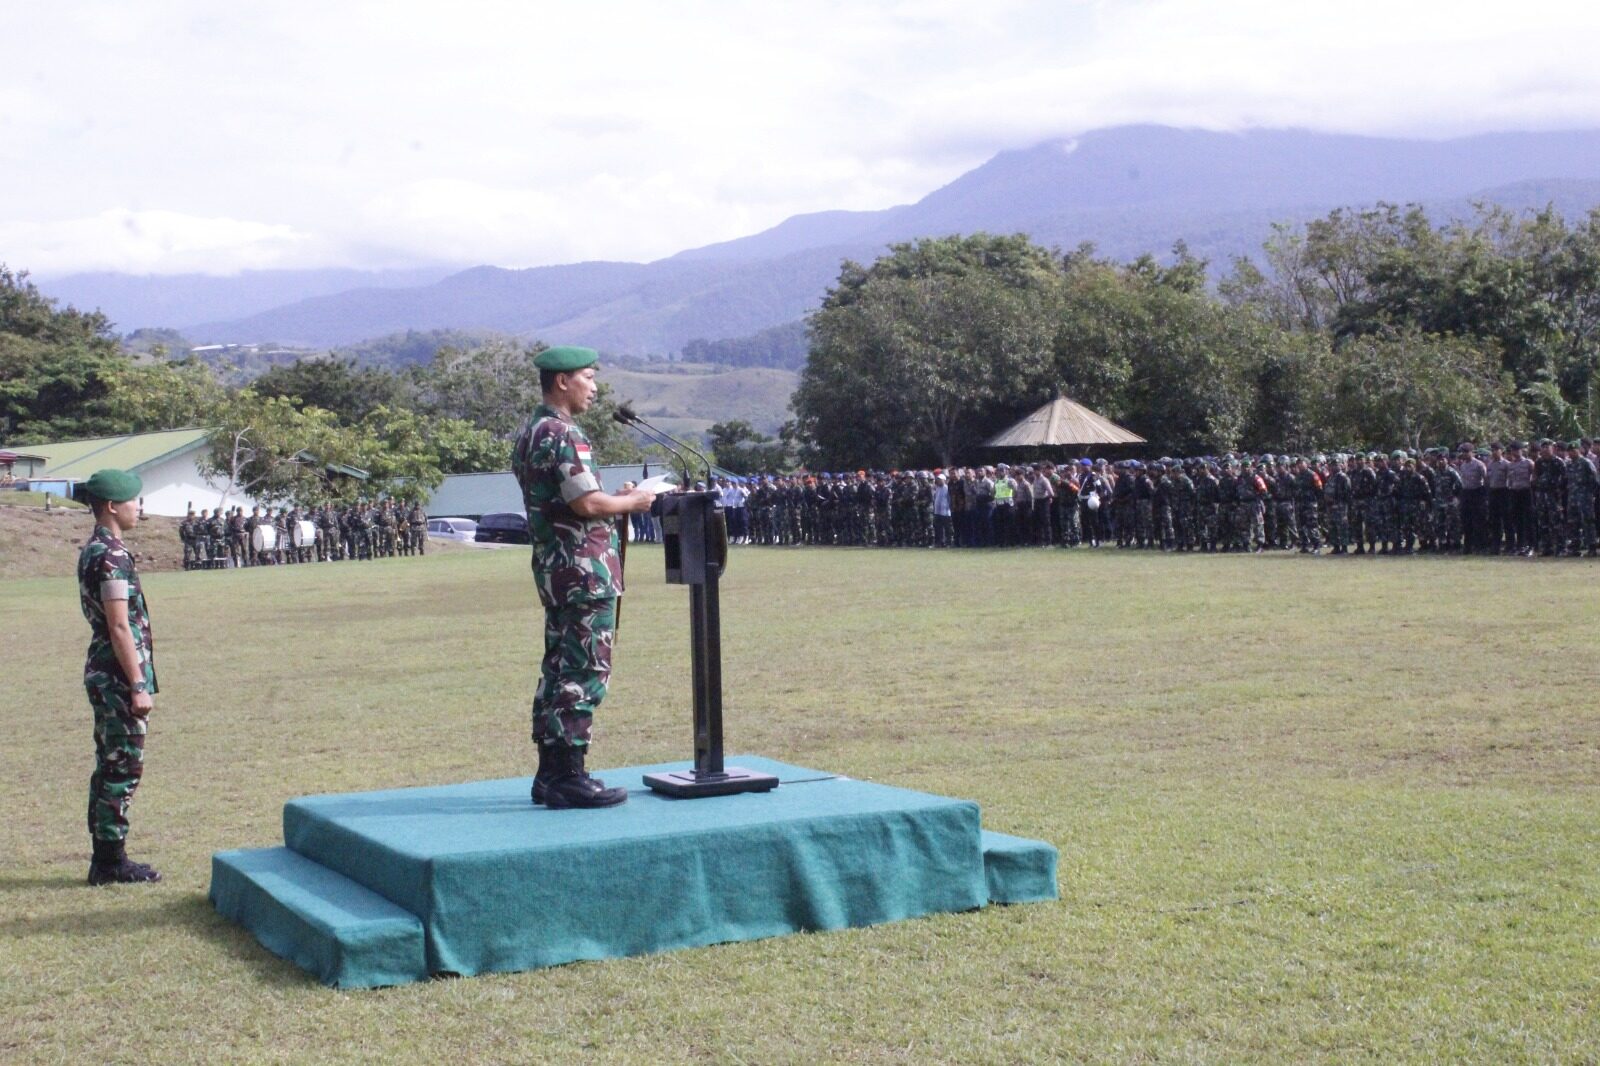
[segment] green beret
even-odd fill
[[[571,372],[595,365],[598,361],[598,352],[591,348],[575,346],[561,346],[546,349],[535,358],[534,363],[539,369],[557,372]]]
[[[95,472],[83,485],[84,491],[91,497],[114,503],[121,503],[138,497],[142,491],[142,480],[135,474],[121,470],[108,468]]]

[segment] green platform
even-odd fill
[[[630,801],[618,809],[555,812],[530,804],[528,777],[447,786],[301,798],[284,807],[284,847],[216,854],[210,895],[219,912],[248,928],[268,948],[339,988],[394,984],[438,974],[508,971],[816,930],[861,926],[996,903],[1056,899],[1055,849],[1047,844],[982,831],[975,803],[843,778],[748,755],[728,762],[780,777],[780,788],[768,793],[690,800],[667,799],[644,788],[643,774],[686,768],[682,763],[602,771],[608,784],[629,787]]]

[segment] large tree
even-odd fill
[[[824,465],[851,467],[949,463],[979,442],[998,414],[1011,410],[1018,395],[1037,394],[1048,386],[1053,350],[1053,311],[1061,281],[1053,254],[1020,236],[973,235],[900,243],[869,267],[846,262],[838,281],[810,319],[811,351],[793,402],[801,432],[809,442],[814,460]]]
[[[0,264],[0,444],[89,436],[124,431],[98,404],[107,396],[111,374],[127,364],[106,318],[97,312],[88,313],[56,306],[56,302],[42,295],[25,272],[17,273]]]
[[[408,378],[378,369],[359,367],[353,359],[316,358],[299,360],[270,368],[252,382],[251,387],[259,396],[277,396],[291,398],[301,403],[333,412],[346,424],[357,424],[379,407],[395,408],[410,405],[415,390]]]

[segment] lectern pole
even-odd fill
[[[724,765],[719,590],[719,578],[726,561],[726,534],[720,509],[711,493],[680,493],[663,499],[663,526],[668,582],[690,585],[691,680],[694,711],[694,770],[646,775],[644,781],[651,789],[680,799],[768,790],[778,786],[776,777]]]

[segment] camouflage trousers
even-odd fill
[[[102,673],[86,677],[86,689],[93,713],[96,750],[96,767],[90,779],[87,818],[89,833],[94,840],[120,841],[126,838],[129,826],[127,812],[142,776],[147,722],[133,714],[130,689],[124,684],[112,680]]]
[[[1136,499],[1137,543],[1142,547],[1155,543],[1155,533],[1153,505],[1153,501],[1148,499]]]
[[[1329,547],[1341,552],[1348,550],[1351,537],[1349,516],[1350,506],[1347,502],[1335,501],[1326,503],[1325,510]]]
[[[1461,547],[1462,533],[1459,501],[1452,497],[1435,499],[1432,506],[1433,516],[1433,529],[1436,547],[1441,551],[1458,551]]]
[[[1321,532],[1318,500],[1298,500],[1296,504],[1296,525],[1298,532],[1298,544],[1302,551],[1321,550]]]
[[[593,713],[606,694],[616,622],[616,598],[611,598],[545,608],[545,651],[532,709],[532,738],[536,742],[586,747],[590,740]]]
[[[1196,519],[1194,505],[1189,500],[1181,500],[1175,504],[1170,512],[1171,516],[1175,546],[1179,550],[1194,550]]]
[[[1422,532],[1421,528],[1422,508],[1418,501],[1410,499],[1401,499],[1396,502],[1397,518],[1395,534],[1393,538],[1396,544],[1409,550],[1415,546],[1415,542]]]
[[[1596,547],[1596,527],[1593,495],[1569,491],[1567,501],[1568,525],[1568,538],[1574,551],[1589,551]]]
[[[1563,550],[1565,537],[1564,520],[1561,496],[1557,491],[1535,491],[1535,516],[1538,548],[1541,552],[1553,554]]]
[[[1075,497],[1067,496],[1058,508],[1058,524],[1060,532],[1059,543],[1063,546],[1075,546],[1081,543],[1082,537],[1080,521],[1080,509]]]
[[[1369,515],[1368,535],[1369,543],[1386,546],[1395,542],[1394,500],[1379,497],[1372,500]]]
[[[1296,545],[1298,535],[1295,523],[1295,503],[1291,500],[1278,500],[1273,505],[1276,516],[1276,535],[1274,546],[1285,549],[1292,548]]]

